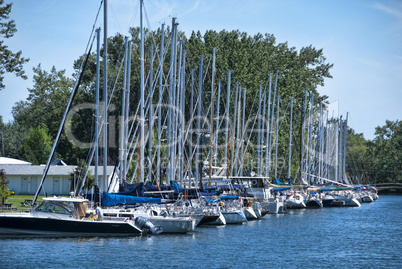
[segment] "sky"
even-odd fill
[[[288,42],[289,46],[298,49],[311,45],[317,49],[322,49],[327,62],[335,64],[330,72],[334,78],[325,80],[325,86],[317,88],[320,94],[329,96],[330,109],[345,117],[348,112],[348,125],[367,139],[374,139],[375,127],[385,125],[386,120],[401,120],[402,110],[402,32],[402,0],[285,0],[281,1],[273,0],[145,0],[146,27],[156,30],[163,23],[171,25],[172,17],[177,17],[179,29],[189,37],[192,31],[200,31],[202,35],[207,30],[239,30],[248,34],[267,33],[275,35],[277,43]],[[42,69],[48,71],[54,66],[59,70],[65,69],[68,76],[73,74],[73,63],[85,50],[101,0],[34,0],[21,0],[15,1],[5,0],[5,3],[14,2],[10,17],[16,21],[17,31],[14,37],[3,41],[14,52],[21,50],[23,57],[30,58],[30,62],[24,65],[29,80],[21,79],[12,74],[6,74],[4,81],[6,88],[0,91],[0,115],[5,123],[13,120],[11,112],[14,104],[28,97],[28,89],[33,87],[33,75],[32,68],[41,64]],[[128,35],[128,28],[139,26],[139,0],[108,0],[108,37],[118,33]],[[103,17],[97,21],[96,27],[103,27]]]

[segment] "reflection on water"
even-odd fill
[[[242,225],[212,226],[199,227],[192,233],[185,235],[170,235],[144,236],[121,238],[73,238],[51,239],[5,239],[0,241],[1,268],[61,268],[91,268],[95,267],[108,268],[118,267],[155,268],[270,268],[332,268],[336,267],[359,268],[402,268],[401,248],[402,229],[400,225],[402,202],[402,196],[381,196],[379,200],[370,204],[364,204],[358,208],[332,208],[289,210],[287,214],[267,215],[262,220],[249,222]]]

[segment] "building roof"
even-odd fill
[[[5,164],[0,164],[0,168],[5,170],[7,176],[42,176],[44,171],[45,167],[44,165],[27,165],[9,164],[3,165]],[[69,176],[74,170],[77,166],[70,165],[66,166],[62,165],[57,165],[53,166],[50,166],[47,176]],[[107,166],[107,175],[113,174],[114,166]],[[99,166],[98,172],[98,176],[103,176],[103,168]],[[93,176],[94,174],[94,166],[90,166],[90,170]]]
[[[0,157],[0,165],[31,165],[31,163],[29,162],[24,161],[12,158],[4,157]]]

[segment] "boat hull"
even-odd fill
[[[228,212],[222,212],[223,215],[225,219],[227,225],[228,224],[241,224],[247,221],[247,219],[244,214],[240,211],[230,211]]]
[[[64,237],[109,236],[129,236],[140,235],[142,231],[129,222],[99,221],[68,219],[57,219],[36,217],[28,214],[24,215],[18,214],[20,215],[4,215],[0,216],[0,235],[1,237],[25,235],[38,236]]]
[[[204,216],[200,222],[199,225],[203,225],[211,223],[217,220],[220,216],[221,215],[218,214],[214,215],[204,215]]]

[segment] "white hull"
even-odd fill
[[[301,209],[306,208],[306,206],[304,202],[299,200],[291,199],[287,200],[286,200],[285,204],[287,209]]]
[[[257,220],[259,218],[256,213],[254,209],[251,207],[245,207],[244,210],[244,214],[248,221],[249,220]]]
[[[362,201],[366,203],[370,203],[374,201],[374,200],[370,195],[366,195],[362,197]]]
[[[225,217],[226,223],[227,224],[241,224],[247,221],[247,219],[243,213],[242,211],[222,211],[223,216]]]
[[[334,196],[335,200],[333,201],[342,201],[344,202],[344,206],[353,207],[360,207],[361,205],[359,201],[358,202],[356,198],[342,196],[336,195]]]

